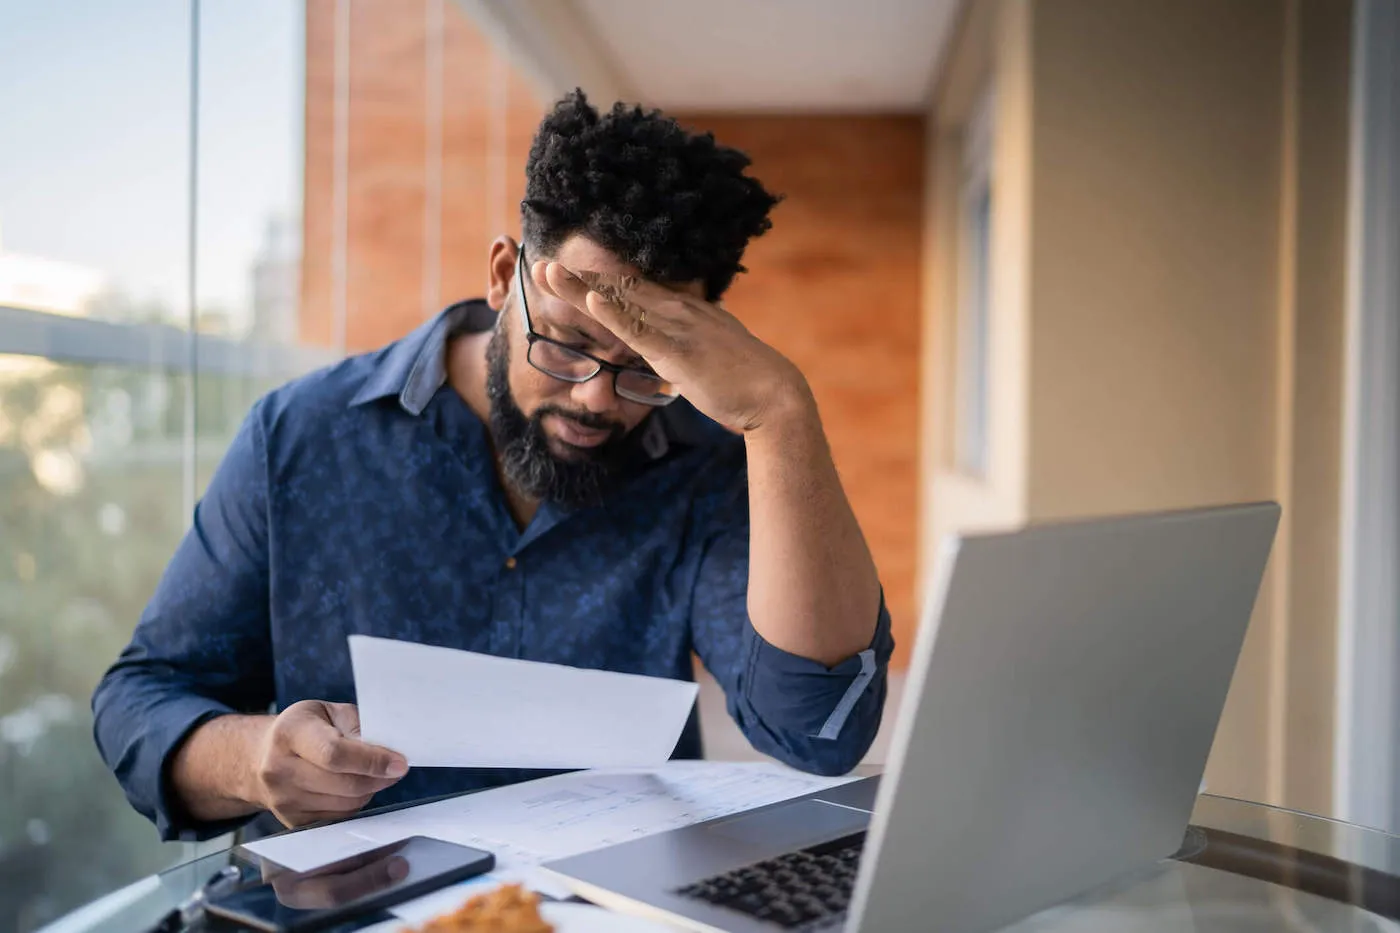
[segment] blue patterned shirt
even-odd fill
[[[523,531],[512,521],[495,470],[486,426],[446,382],[445,357],[449,332],[487,329],[495,314],[477,300],[456,305],[393,345],[291,382],[256,403],[219,467],[129,644],[101,682],[93,698],[97,745],[136,809],[155,821],[163,838],[198,838],[228,830],[238,823],[198,823],[181,811],[165,774],[172,753],[194,728],[223,713],[277,711],[303,699],[355,702],[347,636],[358,633],[526,659],[691,681],[694,652],[724,688],[731,714],[755,748],[803,770],[839,774],[852,768],[869,747],[881,718],[892,639],[884,606],[871,647],[832,669],[769,645],[751,627],[746,608],[749,527],[744,443],[681,401],[648,416],[634,462],[600,505],[571,509],[545,502]],[[371,803],[375,806],[521,780],[539,772],[416,768]],[[693,714],[674,754],[700,757],[699,723]]]

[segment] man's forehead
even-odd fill
[[[560,263],[575,271],[605,274],[612,276],[638,276],[640,271],[637,267],[625,262],[618,256],[582,234],[574,234],[563,241],[553,255],[547,258]]]
[[[644,280],[640,270],[582,234],[575,234],[564,241],[553,256],[547,258],[560,263],[572,271],[581,275],[590,286],[597,288],[607,296],[615,298],[633,283]],[[697,281],[680,284],[666,284],[668,288],[696,297],[704,297],[704,282]]]

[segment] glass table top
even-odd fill
[[[1172,858],[1007,927],[1015,933],[1056,933],[1147,930],[1190,931],[1400,931],[1400,837],[1306,814],[1204,794],[1197,801],[1181,850]],[[223,851],[181,865],[123,888],[45,928],[44,933],[143,933],[230,862],[230,851]],[[387,933],[400,925],[391,923],[374,927],[374,933]]]

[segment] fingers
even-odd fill
[[[295,730],[290,737],[290,750],[299,757],[326,771],[387,779],[391,782],[400,778],[407,772],[408,766],[402,755],[380,746],[370,744],[342,734],[332,723],[310,721],[305,727]]]
[[[302,788],[287,788],[285,793],[274,796],[269,809],[284,825],[293,828],[317,822],[343,819],[360,811],[370,800],[372,795],[355,798],[349,798],[320,793]]]
[[[301,788],[308,792],[346,799],[366,798],[391,786],[399,779],[332,771],[298,756],[289,756],[283,764],[281,772],[277,777],[282,785]]]
[[[328,772],[298,758],[290,757],[277,765],[266,777],[266,785],[269,790],[269,808],[276,810],[314,812],[320,814],[342,815],[360,810],[378,792],[392,785],[393,781]]]
[[[560,263],[540,261],[532,265],[532,276],[537,286],[580,309],[584,309],[586,297],[589,291],[588,285]]]
[[[652,282],[635,277],[584,270],[574,271],[559,263],[542,261],[534,264],[532,274],[538,285],[583,311],[589,311],[586,302],[588,294],[597,294],[631,318],[635,318],[645,310],[648,324],[662,325],[680,320],[686,311],[698,313],[702,310],[698,304],[693,308],[684,295]]]
[[[644,287],[650,284],[633,277],[589,271],[574,271],[560,263],[549,261],[539,261],[532,265],[532,277],[538,286],[584,311],[586,297],[592,291],[597,291],[605,297],[620,304],[632,301],[655,300],[657,296]]]
[[[656,319],[652,318],[649,311],[626,309],[596,292],[589,291],[586,296],[584,310],[617,337],[645,358],[654,366],[668,357],[675,350],[675,339],[667,330],[663,330]]]
[[[334,703],[326,702],[324,706],[328,717],[332,725],[343,735],[359,737],[360,732],[360,720],[357,705],[346,703]]]
[[[344,817],[362,809],[375,794],[395,784],[408,771],[407,761],[396,752],[358,740],[359,715],[354,705],[302,701],[287,708],[276,719],[265,740],[254,772],[254,800],[288,826]]]
[[[675,350],[674,342],[669,333],[676,328],[659,326],[667,315],[651,290],[659,288],[629,277],[609,276],[599,273],[575,273],[559,263],[540,261],[532,266],[532,276],[538,285],[592,317],[654,366]],[[650,296],[646,307],[634,303],[620,304],[591,287],[581,275],[605,288],[609,294],[623,300],[628,295],[646,293]]]
[[[629,303],[652,310],[659,310],[660,306],[670,303],[685,303],[681,294],[651,281],[635,277],[587,270],[581,270],[574,273],[587,287],[613,303],[625,308]]]

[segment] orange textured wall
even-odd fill
[[[686,115],[682,120],[751,155],[754,175],[786,198],[773,214],[774,229],[752,243],[744,261],[750,271],[738,279],[724,302],[753,332],[774,345],[802,368],[814,390],[838,469],[879,567],[898,642],[897,665],[902,667],[916,630],[917,470],[920,338],[920,282],[924,129],[921,117],[814,117]]]
[[[320,346],[332,345],[331,279],[334,222],[332,166],[335,124],[334,93],[336,80],[335,63],[335,0],[306,0],[306,35],[303,211],[302,224],[303,241],[299,325],[300,341]]]
[[[445,18],[443,73],[443,150],[441,184],[442,197],[440,266],[443,303],[484,292],[485,247],[499,231],[498,222],[492,215],[490,156],[493,140],[492,69],[500,67],[487,42],[454,6],[453,15]],[[523,178],[523,160],[518,169]]]
[[[346,289],[345,347],[350,352],[375,348],[400,337],[446,303],[484,292],[488,243],[500,233],[518,234],[527,145],[544,111],[520,75],[498,56],[454,2],[442,0],[438,26],[424,3],[409,9],[396,0],[356,0],[349,9],[349,53],[342,74],[348,74],[347,161],[343,181],[336,173],[336,5],[334,0],[307,0],[305,191],[301,332],[304,342],[334,346],[337,254],[343,242]],[[336,237],[336,187],[341,186],[345,213],[343,239]],[[433,62],[440,62],[440,83],[429,81]]]

